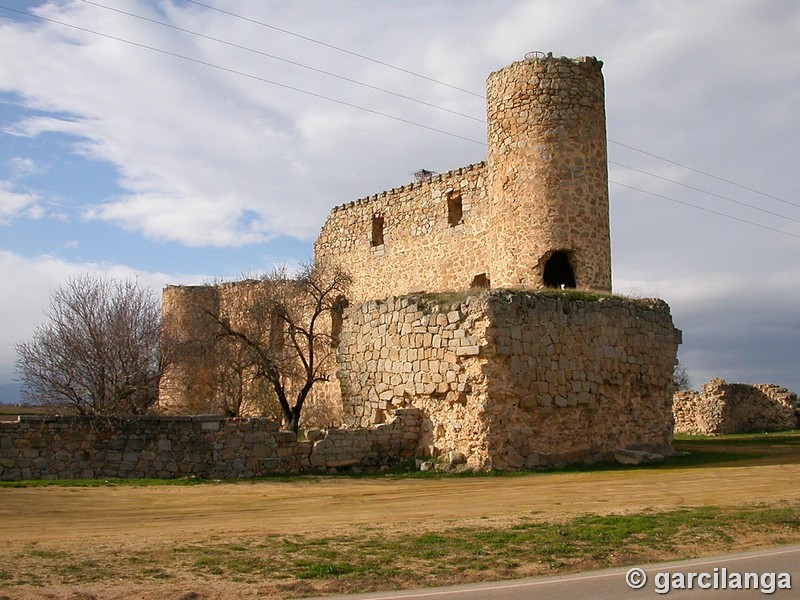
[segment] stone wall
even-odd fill
[[[214,285],[190,286],[167,286],[162,293],[162,314],[167,367],[159,385],[159,409],[169,414],[181,415],[217,413],[280,418],[279,404],[271,384],[263,377],[259,377],[251,355],[229,339],[218,338],[223,331],[215,318],[223,318],[229,321],[232,327],[267,346],[272,337],[270,317],[265,311],[263,298],[268,284],[259,280],[244,280]],[[325,427],[341,424],[341,417],[338,384],[320,380],[314,386],[304,406],[303,427]],[[333,374],[335,367],[331,351],[330,356],[317,356],[325,370]],[[318,323],[321,328],[331,328],[329,314],[322,314]]]
[[[422,291],[433,292],[464,290],[474,287],[523,287],[533,289],[548,287],[545,276],[547,262],[557,253],[568,261],[574,281],[566,286],[611,291],[611,276],[604,90],[601,61],[589,56],[577,59],[544,55],[520,61],[489,75],[487,87],[488,159],[484,161],[333,208],[315,244],[315,259],[335,261],[347,267],[355,281],[351,300],[355,302]]]
[[[791,430],[799,426],[797,409],[798,405],[797,395],[780,386],[769,384],[730,384],[716,377],[705,384],[700,392],[692,391],[681,391],[674,394],[673,411],[675,423],[675,433],[686,433],[708,435]]]
[[[486,195],[486,164],[481,163],[430,177],[421,181],[336,207],[332,211],[315,244],[315,259],[320,260],[334,260],[344,265],[355,279],[350,298],[356,302],[412,291],[432,291],[468,289],[476,275],[489,273],[487,250],[483,242],[490,225]],[[373,218],[383,219],[383,244],[373,244]],[[460,199],[461,217],[458,223],[450,223],[448,207],[455,199]]]
[[[413,406],[424,412],[423,443],[428,454],[441,457],[453,452],[462,453],[473,468],[513,469],[608,458],[619,448],[670,453],[672,374],[681,333],[673,326],[668,306],[660,300],[638,301],[576,293],[497,290],[455,298],[447,295],[398,297],[364,303],[349,308],[338,356],[346,424],[365,426],[380,422],[394,409]]]
[[[369,470],[398,463],[415,455],[420,439],[422,418],[417,410],[395,410],[385,424],[372,428],[313,430],[307,432],[308,441],[299,441],[293,432],[280,430],[277,421],[254,418],[227,419],[219,416],[114,418],[22,416],[18,422],[0,423],[0,480],[41,479],[146,478],[177,478],[191,476],[220,479],[256,477],[274,473],[332,472],[342,468]]]

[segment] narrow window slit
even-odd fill
[[[463,210],[462,197],[460,192],[451,192],[447,197],[448,223],[449,227],[454,227],[463,223]]]
[[[371,243],[372,247],[380,246],[384,244],[384,217],[375,215],[372,219],[372,234]]]

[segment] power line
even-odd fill
[[[379,87],[264,52],[160,21],[110,7],[88,0],[81,0],[85,3],[167,27],[254,53],[382,92],[485,124],[485,120]],[[190,3],[289,35],[370,61],[483,99],[485,96],[376,59],[306,36],[194,0],[185,0]],[[478,141],[370,109],[241,72],[119,38],[112,38],[128,43],[227,71],[339,103],[348,106],[418,126],[475,143],[483,143]],[[672,160],[634,147],[609,138],[607,142],[626,148],[751,192],[773,199],[788,205],[800,208],[800,205],[781,198]],[[685,184],[625,165],[610,161],[608,162],[658,178],[778,217],[797,222],[796,219]],[[107,35],[97,32],[91,32],[100,35]],[[31,16],[37,16],[16,11]]]
[[[56,20],[0,5],[0,8],[63,26],[94,35],[117,41],[212,68],[225,72],[241,76],[324,100],[330,101],[341,105],[353,108],[417,127],[473,143],[485,146],[486,142],[476,140],[450,132],[393,115],[292,86],[241,71],[158,48],[145,44]]]
[[[215,7],[195,0],[186,0],[187,2],[242,20],[255,24],[332,49],[389,68],[456,90],[483,99],[484,95],[438,80],[392,64],[381,61],[359,53],[352,51],[306,36],[284,29],[235,13],[221,9]]]
[[[608,142],[640,153],[680,167],[711,178],[740,188],[778,201],[796,207],[800,207],[800,205],[770,194],[739,184],[735,182],[677,162],[651,153],[608,138]]]
[[[609,160],[608,163],[641,173],[649,176],[655,178],[665,181],[696,191],[742,206],[774,216],[795,222],[800,223],[800,219],[796,219],[782,214],[771,211],[743,202],[718,194],[662,176],[643,170]]]
[[[380,87],[373,85],[299,62],[288,59],[259,50],[181,27],[168,23],[94,2],[90,0],[80,0],[84,3],[165,27],[252,53],[318,73],[397,97],[485,124],[486,120],[431,103]]]
[[[419,73],[396,66],[325,42],[284,29],[229,11],[223,10],[197,0],[185,0],[188,2],[239,19],[265,27],[341,52],[420,78],[484,99],[486,95],[476,93],[470,90],[451,85]],[[773,195],[712,174],[701,170],[608,138],[608,142],[646,155],[714,179],[783,203],[800,208],[800,205]]]
[[[21,14],[52,23],[156,52],[233,74],[238,75],[322,99],[446,135],[485,146],[486,142],[476,140],[416,122],[299,88],[219,65],[97,31],[0,5],[2,9]],[[613,181],[609,183],[651,195],[741,222],[794,237],[800,237],[794,234],[746,220],[724,213]],[[796,219],[772,212],[657,175],[619,163],[607,162],[714,196],[763,212],[789,220],[800,222]],[[735,183],[705,173],[658,156],[614,141],[618,144],[687,169],[736,185]],[[743,186],[738,186],[757,193],[762,193]],[[92,2],[86,2],[104,8],[109,8]],[[761,194],[780,200],[778,197]],[[203,37],[209,37],[202,34],[197,34]]]
[[[782,234],[800,239],[800,235],[795,234],[775,228],[764,225],[743,219],[724,213],[710,209],[687,202],[679,200],[659,194],[610,180],[609,183],[632,190],[667,200],[720,216]]]

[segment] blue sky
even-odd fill
[[[28,1],[0,0],[0,301],[0,400],[12,399],[14,343],[28,338],[47,307],[48,295],[69,276],[87,272],[136,277],[157,290],[169,283],[199,283],[308,259],[316,234],[332,206],[409,182],[418,168],[444,171],[485,159],[484,88],[486,75],[536,49],[571,56],[593,55],[603,60],[606,79],[614,289],[623,294],[664,297],[685,337],[680,356],[697,387],[713,375],[740,382],[774,382],[800,392],[800,321],[798,314],[800,235],[800,5],[792,1],[762,0],[644,3],[621,0],[510,0],[421,2],[214,0],[91,0]],[[367,60],[364,56],[473,92],[467,93]]]

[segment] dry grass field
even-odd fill
[[[559,572],[800,541],[800,432],[768,436],[734,436],[713,440],[682,440],[677,446],[694,454],[658,467],[539,473],[510,476],[436,477],[304,477],[247,482],[186,485],[25,486],[0,488],[0,598],[266,598],[506,578]]]

